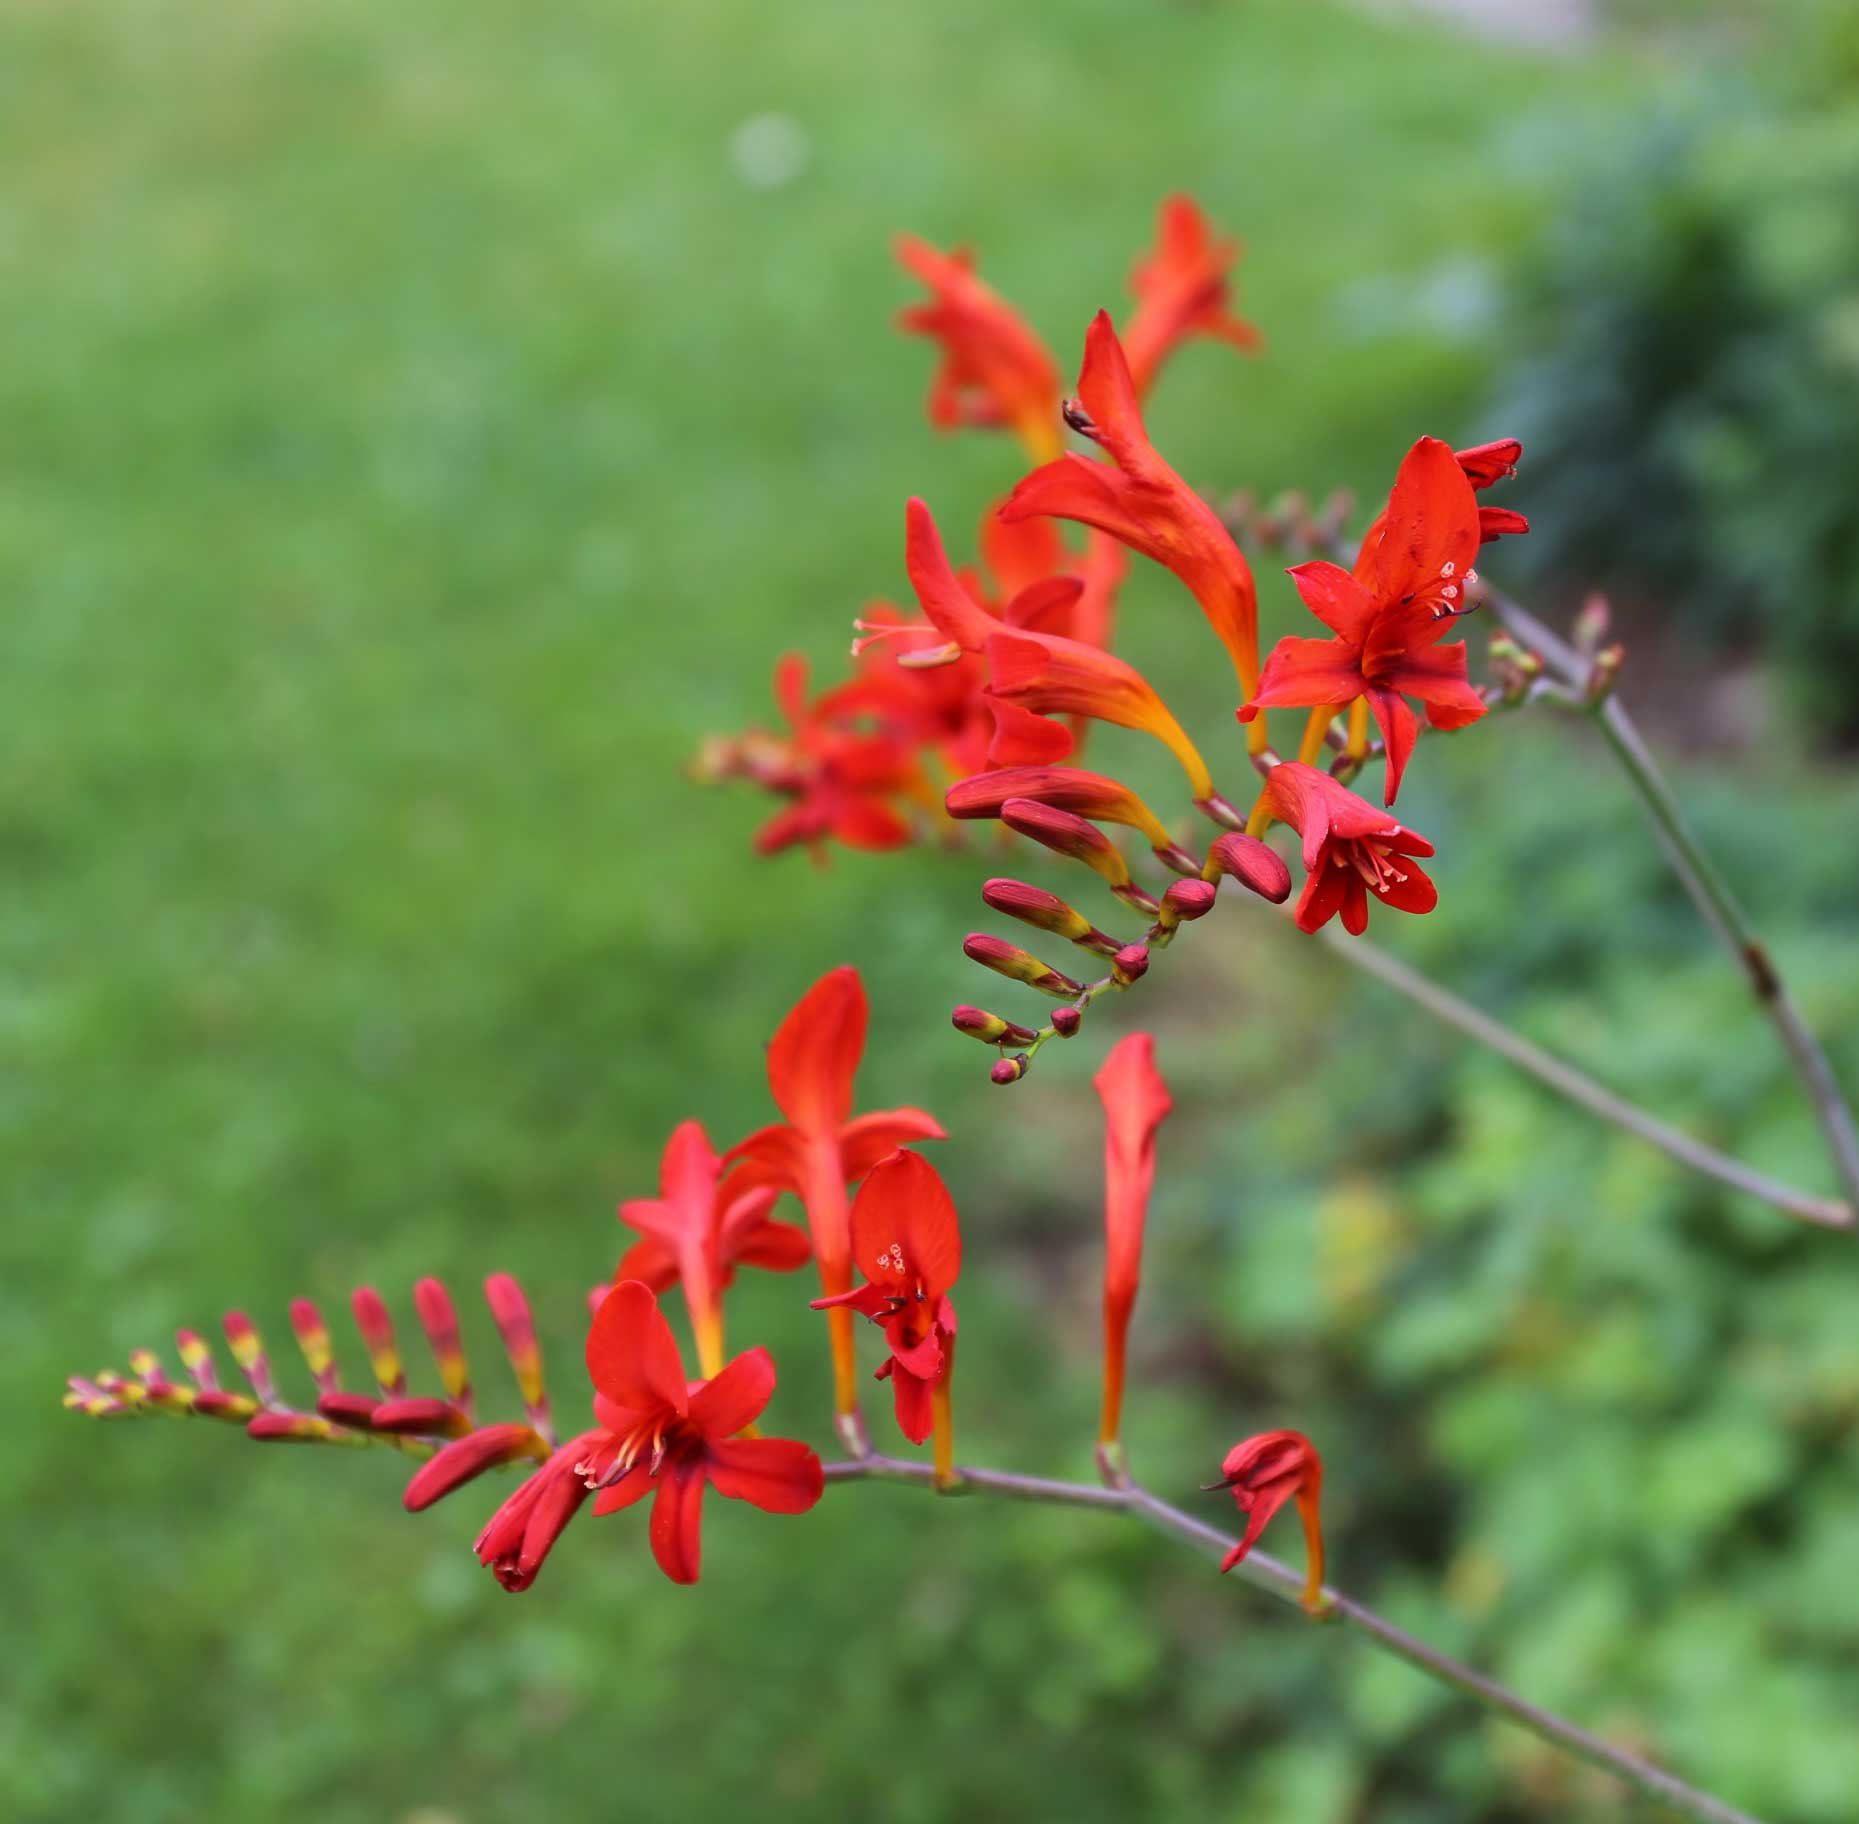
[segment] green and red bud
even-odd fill
[[[1029,1068],[1029,1062],[1024,1054],[1001,1058],[990,1070],[990,1080],[997,1085],[1008,1085],[1021,1079]]]
[[[1105,956],[1114,955],[1120,946],[1117,940],[1106,935],[1068,903],[1048,891],[1014,880],[994,877],[984,884],[981,897],[993,909]]]
[[[982,933],[971,933],[963,942],[964,952],[970,959],[995,972],[1058,998],[1073,998],[1082,992],[1082,984],[1051,968],[1032,954],[1001,939]]]
[[[1112,975],[1120,985],[1127,987],[1146,973],[1149,966],[1149,952],[1146,944],[1134,943],[1121,948],[1112,959]]]
[[[1034,1031],[979,1007],[963,1004],[956,1007],[951,1014],[951,1023],[958,1032],[987,1043],[1031,1044],[1037,1036]]]

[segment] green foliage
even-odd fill
[[[673,1590],[648,1561],[638,1515],[580,1524],[529,1596],[505,1599],[468,1554],[490,1490],[409,1519],[384,1457],[257,1450],[204,1425],[91,1427],[56,1409],[60,1379],[240,1303],[282,1344],[287,1299],[515,1270],[536,1294],[559,1401],[572,1406],[582,1293],[620,1246],[610,1206],[649,1187],[665,1131],[694,1111],[725,1141],[767,1116],[758,1047],[807,980],[854,958],[874,999],[868,1101],[927,1103],[959,1136],[942,1154],[969,1225],[958,1424],[973,1461],[1088,1474],[1100,1140],[1087,1082],[1112,1027],[1153,1022],[1181,1110],[1165,1132],[1129,1417],[1144,1478],[1185,1502],[1235,1436],[1296,1422],[1329,1453],[1338,1578],[1403,1621],[1784,1824],[1825,1824],[1850,1798],[1855,1380],[1846,1251],[1695,1183],[1456,1043],[1260,913],[1222,909],[1090,1036],[999,1093],[945,1026],[983,855],[753,865],[750,805],[679,779],[696,736],[764,713],[768,665],[785,644],[836,664],[858,603],[899,588],[898,502],[922,488],[961,525],[1012,472],[1004,445],[932,437],[919,416],[928,355],[893,334],[892,228],[968,240],[1068,358],[1173,185],[1249,238],[1244,299],[1272,337],[1265,362],[1191,350],[1157,397],[1157,435],[1210,481],[1381,487],[1416,430],[1480,437],[1481,352],[1424,318],[1350,340],[1331,303],[1513,251],[1540,211],[1501,174],[1510,113],[1539,104],[1571,138],[1606,127],[1643,79],[1607,57],[1541,66],[1286,0],[1156,10],[692,6],[545,16],[514,4],[14,9],[0,57],[0,572],[5,573],[0,1286],[8,1651],[0,1665],[0,1815],[27,1824],[496,1824],[542,1816],[1261,1818],[1396,1824],[1633,1816],[1618,1793],[1344,1638],[1306,1627],[1132,1526],[881,1487],[838,1490],[805,1522],[713,1503],[700,1589]],[[1679,1121],[1807,1181],[1817,1156],[1783,1068],[1580,731],[1507,720],[1425,749],[1411,815],[1441,846],[1442,913],[1378,935]],[[1684,784],[1823,1031],[1856,1032],[1850,784],[1779,773]],[[732,1336],[776,1350],[778,1426],[822,1438],[824,1351],[794,1282],[749,1277],[731,1305]],[[1206,730],[1232,726],[1202,627],[1167,579],[1138,575],[1128,634]],[[788,184],[758,189],[732,160],[732,136],[767,112],[798,122],[811,156]],[[467,1329],[489,1395],[494,1357],[477,1311]]]
[[[1517,315],[1536,353],[1505,377],[1497,416],[1527,444],[1536,530],[1522,559],[1532,577],[1564,590],[1601,585],[1621,596],[1629,626],[1656,640],[1678,618],[1725,648],[1760,642],[1783,657],[1795,695],[1820,726],[1851,741],[1859,726],[1847,681],[1859,666],[1859,220],[1859,113],[1837,79],[1838,41],[1828,32],[1832,55],[1797,82],[1786,111],[1743,83],[1716,82],[1650,116],[1633,137],[1608,136],[1575,166],[1570,214],[1529,269]]]

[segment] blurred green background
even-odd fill
[[[497,1485],[408,1519],[387,1455],[261,1451],[206,1425],[94,1427],[58,1410],[61,1379],[244,1305],[286,1356],[285,1303],[442,1271],[462,1292],[499,1267],[530,1285],[565,1407],[575,1403],[583,1292],[618,1252],[612,1204],[650,1189],[664,1134],[695,1113],[721,1144],[769,1116],[759,1046],[815,974],[857,961],[875,1007],[862,1103],[931,1106],[968,1233],[957,1421],[972,1461],[1088,1475],[1099,1235],[1096,1061],[1139,1013],[1175,1086],[1137,1328],[1131,1449],[1144,1480],[1185,1502],[1238,1435],[1292,1423],[1324,1448],[1336,1579],[1424,1635],[1771,1820],[1831,1824],[1859,1792],[1859,1364],[1851,1246],[1724,1195],[1564,1107],[1263,917],[1225,910],[1095,1030],[1004,1095],[944,1020],[978,985],[960,954],[985,856],[752,860],[761,804],[681,776],[699,736],[764,718],[774,656],[798,648],[834,676],[859,604],[901,590],[900,503],[919,490],[959,529],[1017,473],[1006,443],[926,428],[927,349],[894,334],[893,230],[973,243],[1067,366],[1175,187],[1248,240],[1241,304],[1270,338],[1261,361],[1197,345],[1163,379],[1151,428],[1197,483],[1378,491],[1416,434],[1538,441],[1506,500],[1530,511],[1537,604],[1566,619],[1589,576],[1630,571],[1628,687],[1849,1082],[1859,1081],[1850,667],[1796,633],[1854,617],[1853,215],[1782,208],[1840,183],[1859,94],[1845,9],[1671,9],[1489,8],[1501,30],[1284,0],[1225,5],[524,7],[506,3],[64,7],[0,5],[0,830],[5,1217],[0,1220],[0,1536],[11,1571],[0,1694],[0,1814],[23,1823],[496,1824],[539,1816],[1202,1817],[1411,1824],[1642,1816],[1620,1792],[1343,1637],[1315,1631],[1151,1535],[1092,1517],[849,1487],[801,1522],[712,1502],[703,1585],[675,1590],[648,1559],[642,1514],[576,1526],[528,1597],[503,1596],[468,1550]],[[1790,1078],[1585,729],[1515,716],[1427,748],[1402,803],[1440,846],[1441,911],[1374,935],[1716,1144],[1819,1189],[1826,1173]],[[1125,632],[1237,790],[1245,772],[1206,631],[1170,578],[1135,573]],[[731,1337],[776,1348],[778,1428],[826,1441],[820,1334],[797,1281],[750,1277],[734,1296]],[[1723,94],[1771,164],[1722,173]],[[1709,264],[1724,235],[1746,254],[1733,335]],[[1112,730],[1093,753],[1139,776],[1150,760]],[[1272,630],[1293,625],[1289,586],[1266,570]],[[1677,222],[1669,259],[1631,224]],[[500,1385],[474,1303],[479,1381]]]

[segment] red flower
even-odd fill
[[[946,1137],[943,1128],[924,1111],[909,1107],[852,1117],[853,1082],[864,1048],[869,1008],[857,970],[841,966],[820,979],[786,1017],[768,1049],[768,1080],[775,1100],[788,1121],[760,1129],[732,1149],[725,1160],[743,1162],[735,1180],[744,1192],[761,1186],[798,1195],[805,1207],[824,1292],[832,1296],[850,1289],[853,1254],[846,1188],[862,1179],[880,1159],[909,1142]],[[833,1320],[837,1409],[842,1416],[856,1412],[856,1372],[849,1315]]]
[[[1523,447],[1517,439],[1503,439],[1455,452],[1454,458],[1473,490],[1481,491],[1515,475]],[[1528,533],[1529,523],[1523,514],[1508,509],[1485,506],[1478,509],[1480,543],[1490,543],[1503,536]],[[1384,508],[1365,533],[1354,572],[1359,577],[1366,577],[1366,565],[1370,562],[1387,523],[1388,509]]]
[[[769,1220],[768,1212],[781,1193],[769,1185],[743,1190],[735,1180],[724,1180],[722,1163],[698,1121],[684,1121],[671,1135],[661,1159],[659,1199],[633,1199],[619,1206],[619,1218],[643,1237],[622,1257],[614,1281],[637,1280],[656,1293],[681,1281],[696,1340],[702,1372],[712,1376],[720,1372],[723,1360],[722,1292],[730,1285],[738,1263],[785,1272],[799,1269],[812,1257],[808,1236],[794,1226]]]
[[[930,420],[942,429],[963,426],[1010,427],[1021,437],[1035,461],[1046,460],[1060,449],[1060,379],[1053,357],[1022,317],[975,273],[973,254],[963,249],[946,255],[918,238],[901,234],[894,243],[898,260],[931,292],[930,300],[902,311],[898,322],[905,331],[926,336],[939,343],[943,356],[931,383],[928,404]]]
[[[1153,1037],[1141,1032],[1128,1034],[1112,1049],[1093,1080],[1106,1114],[1105,1205],[1107,1247],[1103,1298],[1105,1349],[1100,1447],[1117,1445],[1125,1377],[1127,1331],[1138,1290],[1146,1214],[1154,1177],[1156,1133],[1174,1106],[1165,1081],[1155,1063]]]
[[[1321,1457],[1307,1438],[1297,1431],[1280,1430],[1251,1437],[1234,1446],[1224,1458],[1222,1480],[1208,1487],[1232,1489],[1238,1510],[1248,1517],[1243,1537],[1225,1556],[1220,1570],[1225,1574],[1245,1559],[1277,1511],[1294,1496],[1304,1528],[1307,1552],[1307,1580],[1303,1600],[1307,1610],[1321,1606],[1324,1571],[1324,1550],[1319,1513],[1322,1477]]]
[[[1242,252],[1238,240],[1214,238],[1206,216],[1192,197],[1178,194],[1165,199],[1158,214],[1155,247],[1134,267],[1130,283],[1138,302],[1121,339],[1138,396],[1146,395],[1164,361],[1180,343],[1197,336],[1212,336],[1250,354],[1262,347],[1262,337],[1253,325],[1229,313],[1229,271]]]
[[[858,679],[809,703],[807,692],[808,665],[800,655],[787,655],[775,667],[775,695],[791,731],[786,737],[753,730],[739,738],[712,741],[698,762],[699,775],[711,781],[741,775],[794,802],[766,822],[754,837],[757,852],[767,856],[804,843],[820,861],[828,838],[857,849],[890,850],[909,843],[912,830],[894,800],[923,800],[931,795],[909,744],[881,727],[858,726],[872,709]]]
[[[1471,485],[1446,443],[1422,437],[1403,460],[1386,513],[1351,573],[1319,560],[1289,571],[1306,605],[1333,631],[1333,639],[1285,638],[1271,652],[1259,689],[1237,714],[1243,723],[1272,705],[1343,706],[1365,696],[1387,744],[1385,803],[1393,804],[1418,728],[1405,696],[1423,701],[1433,727],[1462,728],[1486,713],[1483,699],[1467,680],[1465,643],[1437,644],[1463,609],[1464,587],[1479,544],[1479,519]]]
[[[596,1490],[595,1513],[608,1514],[656,1493],[649,1538],[656,1562],[675,1583],[695,1583],[699,1577],[704,1486],[771,1512],[800,1513],[812,1508],[823,1490],[823,1470],[816,1453],[796,1440],[739,1437],[763,1412],[777,1381],[768,1351],[756,1348],[737,1356],[713,1378],[688,1386],[675,1339],[649,1288],[630,1280],[614,1288],[594,1316],[586,1351],[600,1429],[578,1441],[583,1447],[573,1471],[584,1492]],[[543,1482],[558,1459],[554,1458],[531,1480]],[[554,1494],[550,1486],[537,1498],[536,1509]]]
[[[851,1221],[854,1256],[868,1284],[813,1302],[816,1309],[854,1309],[884,1328],[891,1354],[876,1373],[892,1380],[897,1423],[908,1440],[921,1444],[937,1426],[938,1396],[945,1396],[952,1365],[957,1315],[948,1294],[960,1273],[961,1243],[955,1206],[936,1170],[918,1155],[899,1150],[873,1167],[854,1204]],[[939,1438],[939,1468],[949,1469]]]
[[[1358,936],[1366,929],[1370,891],[1379,903],[1417,914],[1431,911],[1438,901],[1434,884],[1412,857],[1433,855],[1434,846],[1318,769],[1296,762],[1283,762],[1268,773],[1262,797],[1268,811],[1300,832],[1307,879],[1294,916],[1299,929],[1313,933],[1340,911],[1345,929]]]
[[[1250,698],[1258,684],[1256,592],[1250,568],[1215,513],[1156,452],[1146,434],[1131,373],[1108,314],[1100,312],[1089,328],[1076,405],[1066,408],[1073,427],[1103,446],[1114,461],[1106,464],[1074,453],[1062,456],[1021,480],[999,511],[1009,523],[1038,515],[1074,520],[1106,533],[1173,571],[1192,590],[1233,661],[1244,695]]]

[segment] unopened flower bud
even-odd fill
[[[1250,890],[1273,903],[1282,903],[1288,896],[1292,885],[1289,868],[1282,858],[1261,839],[1241,833],[1229,833],[1215,841],[1210,855],[1223,873],[1232,875]]]
[[[1172,911],[1178,920],[1195,920],[1204,916],[1214,908],[1218,891],[1216,883],[1197,878],[1180,880],[1172,884],[1163,895],[1163,908],[1165,913]]]
[[[1127,986],[1145,974],[1149,966],[1149,954],[1147,946],[1136,942],[1121,949],[1112,960],[1112,974],[1120,984]]]
[[[1244,830],[1246,817],[1221,794],[1215,793],[1206,798],[1196,800],[1196,807],[1213,821],[1230,830]]]
[[[1202,863],[1189,851],[1177,844],[1171,843],[1154,850],[1158,859],[1176,873],[1185,877],[1199,876]]]
[[[1009,799],[1001,806],[1000,817],[1009,827],[1060,854],[1084,862],[1117,889],[1133,884],[1127,863],[1120,850],[1096,826],[1076,814],[1029,799]]]
[[[1061,1006],[1052,1012],[1051,1023],[1056,1033],[1064,1039],[1075,1035],[1081,1027],[1083,1015],[1081,1010],[1075,1006]]]
[[[993,909],[1104,955],[1113,955],[1119,947],[1117,940],[1096,929],[1084,916],[1051,892],[1011,879],[999,878],[987,880],[982,890],[983,901]]]
[[[1616,642],[1595,654],[1586,687],[1587,701],[1592,705],[1599,705],[1613,692],[1626,655],[1625,646]]]
[[[1609,603],[1605,597],[1597,593],[1589,596],[1574,622],[1572,632],[1573,644],[1583,655],[1592,655],[1598,652],[1610,629],[1611,615]]]
[[[1009,1042],[1019,1044],[1030,1044],[1036,1036],[1033,1031],[981,1008],[964,1004],[956,1007],[951,1014],[951,1023],[958,1032],[987,1043]]]
[[[1082,992],[1082,985],[1048,966],[1027,951],[988,934],[972,933],[963,942],[964,953],[973,960],[994,971],[1057,998],[1071,998]]]
[[[1021,1079],[1030,1067],[1024,1054],[1001,1058],[991,1067],[990,1080],[997,1085],[1008,1085]]]

